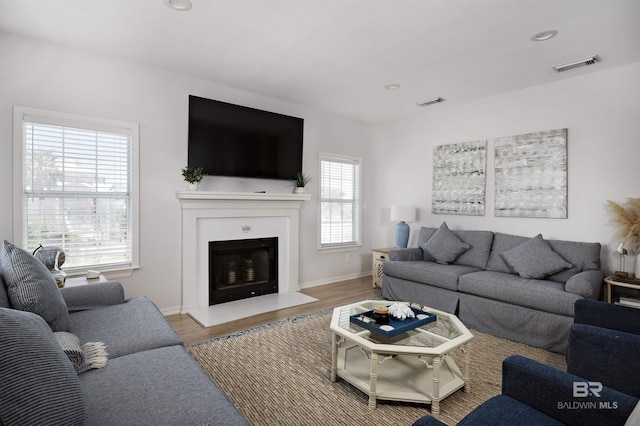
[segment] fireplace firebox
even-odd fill
[[[253,239],[220,241],[209,241],[209,306],[213,305],[278,292],[278,273],[277,269],[278,237]]]

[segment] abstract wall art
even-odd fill
[[[468,142],[438,146],[434,147],[433,166],[432,212],[436,214],[485,215],[485,204],[487,140]]]
[[[567,128],[547,131],[504,137],[495,139],[495,216],[506,217],[554,218],[567,218]]]

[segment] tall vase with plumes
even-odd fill
[[[415,221],[416,213],[416,208],[412,206],[393,205],[391,208],[391,220],[400,222],[396,224],[395,231],[396,246],[399,248],[407,248],[410,232],[410,227],[406,222]]]
[[[640,279],[640,253],[639,251],[636,255],[635,263],[634,276],[635,279]]]

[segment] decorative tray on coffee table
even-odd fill
[[[355,324],[370,331],[375,334],[388,339],[409,331],[421,326],[435,321],[437,317],[435,314],[424,311],[411,307],[411,310],[415,313],[415,318],[407,318],[403,320],[398,319],[389,315],[389,324],[378,324],[373,317],[373,310],[353,315],[350,316],[350,321]]]

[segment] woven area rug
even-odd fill
[[[339,378],[335,383],[330,381],[331,352],[330,311],[322,311],[251,329],[190,346],[186,349],[202,366],[252,425],[396,425],[409,425],[422,416],[430,413],[430,405],[378,400],[377,409],[368,409],[368,396]],[[471,410],[491,397],[500,393],[502,360],[511,354],[519,354],[566,371],[563,355],[502,339],[472,330],[475,337],[472,342],[471,393],[459,390],[441,402],[440,420],[453,426]],[[462,352],[458,350],[452,354],[458,365],[462,366]]]

